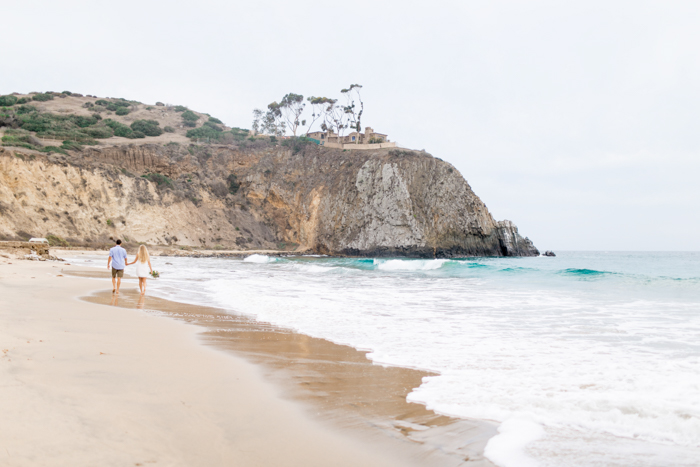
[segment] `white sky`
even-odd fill
[[[0,55],[0,93],[67,90],[88,94],[185,105],[220,118],[229,125],[250,128],[252,110],[292,92],[308,95],[339,97],[339,90],[353,83],[363,84],[364,122],[406,147],[425,150],[456,165],[497,219],[512,219],[540,249],[623,250],[699,250],[700,226],[700,1],[677,1],[385,1],[325,2],[307,0],[239,2],[205,0],[193,1],[16,1],[2,0],[3,45]]]

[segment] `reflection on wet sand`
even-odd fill
[[[297,333],[220,309],[177,303],[155,297],[140,295],[137,290],[125,288],[119,298],[106,291],[83,299],[94,303],[163,312],[168,315],[203,327],[202,337],[205,343],[233,352],[261,365],[266,371],[266,375],[284,388],[289,397],[305,402],[316,417],[320,417],[372,439],[380,432],[399,440],[413,442],[405,448],[417,449],[418,456],[432,466],[450,465],[493,466],[482,455],[485,443],[496,434],[495,425],[486,422],[457,419],[437,414],[421,405],[407,402],[405,397],[431,373],[411,369],[374,365],[366,357],[366,352],[320,339]]]

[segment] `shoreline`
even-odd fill
[[[302,335],[210,308],[183,304],[149,296],[143,310],[139,310],[138,296],[131,292],[132,284],[124,283],[118,307],[110,307],[111,290],[104,292],[95,280],[68,276],[69,270],[75,270],[77,276],[99,276],[100,271],[52,262],[33,262],[12,260],[13,265],[0,263],[0,283],[4,290],[1,330],[13,328],[6,325],[13,299],[16,308],[20,288],[46,288],[52,291],[50,308],[43,290],[28,299],[36,307],[60,310],[62,314],[69,308],[82,309],[81,323],[94,313],[105,314],[120,322],[124,319],[134,323],[147,321],[158,338],[176,329],[185,342],[176,341],[184,354],[196,353],[210,364],[209,360],[232,360],[256,376],[247,378],[247,384],[256,386],[252,393],[273,392],[273,401],[296,413],[295,420],[275,420],[270,433],[263,432],[255,442],[266,444],[275,440],[282,424],[287,427],[285,435],[300,438],[313,445],[292,460],[286,457],[282,465],[448,465],[493,466],[483,455],[483,445],[496,433],[495,426],[438,415],[421,405],[406,402],[405,396],[428,373],[407,369],[374,365],[355,349]],[[193,384],[187,377],[192,367],[174,369],[169,361],[160,372],[186,386]],[[393,392],[381,402],[384,389],[376,384],[378,374],[384,374],[383,380],[398,384],[404,392]],[[249,463],[240,462],[236,465],[258,465],[262,458],[273,455],[267,447],[254,450]],[[231,377],[219,372],[208,373],[198,376],[210,385]],[[152,341],[140,355],[131,355],[133,361],[154,359]],[[16,420],[11,416],[11,422],[0,422],[0,434],[7,429],[16,432]],[[132,336],[120,329],[109,338],[129,342]],[[209,425],[222,418],[219,408],[202,422]],[[267,420],[276,417],[267,406],[271,401],[265,401],[265,408],[257,407]],[[229,453],[238,443],[232,442],[230,447],[222,443],[220,454]],[[32,314],[49,317],[52,311],[33,309]],[[56,291],[52,283],[57,281],[71,286]],[[182,446],[184,457],[186,448],[197,451],[192,440]],[[19,281],[9,276],[27,273],[34,274]],[[156,433],[167,438],[172,433],[166,429]],[[38,465],[27,460],[10,465]],[[62,251],[61,255],[69,259],[73,251]],[[249,413],[259,415],[258,410],[249,409]],[[235,411],[230,415],[236,419],[240,414]],[[162,320],[163,315],[177,319]],[[219,465],[215,459],[208,465]]]

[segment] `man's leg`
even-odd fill
[[[114,275],[112,275],[113,291],[114,294],[116,290],[116,279]]]
[[[116,292],[118,295],[119,291],[121,282],[121,277],[117,277],[116,288]]]

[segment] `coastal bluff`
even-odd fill
[[[52,236],[76,245],[108,243],[111,238],[122,238],[128,242],[201,247],[284,248],[291,252],[360,256],[453,257],[476,256],[530,256],[540,254],[531,241],[521,236],[512,221],[495,221],[486,207],[454,166],[424,152],[390,149],[371,151],[329,149],[313,145],[290,148],[281,146],[257,148],[207,144],[123,144],[47,154],[23,148],[0,147],[0,238],[13,241],[28,236]]]

